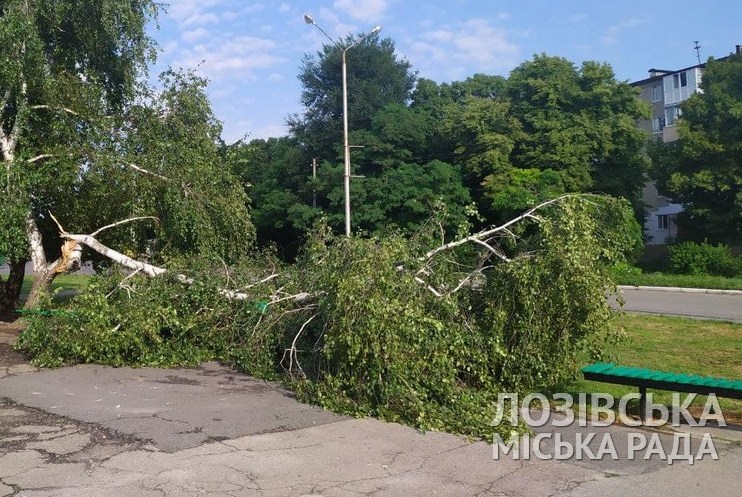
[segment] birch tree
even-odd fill
[[[52,227],[47,211],[54,210],[63,219],[73,210],[76,182],[95,148],[95,132],[99,124],[122,110],[134,93],[136,80],[154,55],[155,43],[146,35],[146,23],[157,14],[157,4],[149,0],[83,0],[72,2],[60,0],[7,0],[0,3],[0,159],[4,165],[0,181],[0,248],[10,264],[10,275],[0,283],[0,310],[12,309],[18,301],[26,260],[32,260],[36,279],[26,305],[32,305],[56,274],[66,272],[79,265],[81,250],[74,242],[64,243],[57,237],[44,236],[44,227]]]

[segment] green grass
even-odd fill
[[[679,275],[654,272],[656,273],[636,274],[623,274],[615,276],[619,285],[646,286],[683,287],[688,288],[702,288],[732,290],[742,290],[742,278],[738,277],[732,278],[704,275]]]
[[[627,339],[609,349],[615,356],[615,362],[620,365],[641,367],[669,372],[686,373],[742,380],[742,324],[673,317],[626,314],[618,317],[617,324],[625,329]],[[599,392],[611,394],[617,399],[628,393],[637,392],[635,387],[581,380],[566,389],[573,394],[580,392]],[[719,397],[719,403],[727,422],[742,423],[742,401]],[[673,392],[648,390],[655,394],[654,402],[671,405]],[[692,405],[701,407],[705,404],[706,398],[700,395]],[[681,399],[685,399],[685,394],[681,393]]]
[[[53,280],[52,287],[52,291],[60,288],[60,291],[75,290],[81,290],[85,288],[89,282],[91,277],[84,275],[60,275]],[[29,291],[33,281],[33,276],[26,276],[24,279],[21,293],[26,295]]]

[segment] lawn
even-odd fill
[[[737,277],[733,278],[705,275],[680,275],[655,272],[654,273],[634,274],[621,274],[616,276],[617,283],[621,285],[642,286],[653,286],[718,289],[729,290],[742,290],[742,278]]]
[[[625,314],[618,317],[617,324],[625,329],[627,339],[609,349],[615,356],[615,362],[621,365],[642,367],[671,372],[688,373],[742,380],[742,324],[674,317]],[[637,392],[636,388],[625,386],[582,380],[570,386],[567,390],[573,393],[582,392],[604,392],[619,398],[627,393]],[[742,401],[719,398],[719,403],[727,421],[742,425]],[[671,391],[653,391],[656,403],[672,404]],[[707,399],[700,395],[692,405],[702,407]],[[681,401],[686,395],[681,393]]]
[[[85,288],[89,282],[91,277],[86,275],[60,275],[54,279],[52,286],[52,290],[60,289],[60,291],[75,290],[81,290]],[[33,276],[26,276],[24,279],[21,293],[26,295],[29,291],[33,281]]]

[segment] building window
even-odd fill
[[[652,101],[654,102],[662,101],[663,91],[662,85],[655,85],[652,89]]]
[[[665,230],[669,229],[668,216],[669,215],[658,215],[658,229]]]
[[[667,126],[671,126],[675,125],[677,121],[682,114],[680,106],[673,106],[665,109],[665,120]]]
[[[653,133],[661,133],[665,126],[665,117],[659,117],[657,118],[653,118],[652,121],[652,129]]]
[[[673,75],[673,88],[676,89],[683,87],[687,87],[687,74],[684,70],[684,72],[678,73]]]

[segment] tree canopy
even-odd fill
[[[289,124],[292,131],[305,145],[310,155],[330,160],[343,153],[338,143],[342,144],[342,119],[343,103],[342,80],[342,48],[358,43],[346,52],[348,99],[350,129],[368,129],[376,113],[388,104],[406,104],[417,79],[410,63],[397,54],[394,42],[389,38],[380,38],[376,35],[367,36],[360,34],[348,36],[337,45],[325,44],[320,52],[305,55],[300,68],[299,79],[302,85],[301,103],[304,107],[303,115],[290,117]]]

